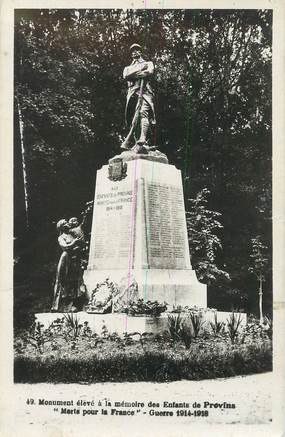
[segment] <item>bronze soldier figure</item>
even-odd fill
[[[151,126],[156,124],[154,104],[154,93],[151,84],[151,79],[154,73],[154,62],[143,60],[141,46],[138,44],[133,44],[130,48],[133,61],[130,65],[124,68],[123,77],[128,81],[128,89],[125,116],[126,123],[130,128],[129,133],[120,148],[128,150],[132,148],[139,153],[147,153],[148,150],[156,148],[148,145],[149,130]],[[140,128],[139,132],[140,134],[137,140],[137,128]]]

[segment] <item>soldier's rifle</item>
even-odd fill
[[[136,105],[135,113],[131,124],[130,130],[127,136],[122,144],[121,148],[128,149],[129,149],[129,144],[131,140],[131,138],[136,127],[139,115],[139,112],[141,108],[143,100],[143,94],[144,78],[142,78],[140,82],[140,86],[137,104]]]

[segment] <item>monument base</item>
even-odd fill
[[[135,280],[138,286],[138,296],[146,301],[150,301],[167,302],[169,310],[178,306],[183,306],[204,308],[207,307],[207,286],[198,281],[194,270],[189,269],[181,270],[159,269],[150,269],[132,270],[127,275],[125,270],[89,270],[87,269],[84,274],[84,281],[86,285],[89,297],[91,297],[92,292],[97,284],[104,282],[107,278],[119,286],[123,282],[126,287]]]
[[[188,319],[188,315],[184,313],[163,313],[160,317],[138,316],[129,316],[125,314],[114,313],[106,314],[91,314],[84,312],[78,312],[75,315],[80,323],[88,322],[88,325],[92,331],[98,335],[102,335],[102,330],[103,326],[107,329],[110,334],[116,332],[119,336],[123,336],[126,333],[137,333],[141,334],[146,333],[151,333],[155,335],[167,332],[169,327],[168,316],[175,317],[179,314],[182,319]],[[215,323],[215,314],[218,322],[222,322],[225,324],[225,328],[227,331],[227,322],[230,318],[232,314],[231,312],[223,312],[212,310],[201,311],[201,316],[203,324],[203,331],[205,330],[211,332],[210,323]],[[35,314],[36,320],[42,324],[45,329],[46,329],[57,319],[68,315],[70,313],[40,313]],[[236,313],[240,320],[239,331],[241,331],[245,328],[247,321],[247,313]]]
[[[139,155],[129,151],[111,159],[108,166],[103,166],[97,173],[92,227],[88,266],[84,274],[84,280],[90,297],[97,285],[103,283],[108,278],[122,290],[128,288],[134,280],[138,289],[138,296],[146,301],[166,302],[171,310],[172,306],[207,307],[207,286],[198,282],[195,271],[191,268],[181,172],[167,162],[166,156],[157,151],[144,155]]]

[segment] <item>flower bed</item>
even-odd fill
[[[45,330],[39,323],[29,332],[25,332],[15,340],[15,363],[14,370],[15,382],[51,382],[55,383],[76,382],[131,381],[166,381],[182,379],[201,379],[221,377],[263,372],[271,370],[272,361],[271,338],[262,328],[253,329],[253,325],[237,333],[233,342],[229,332],[223,331],[216,333],[194,333],[186,329],[182,330],[176,325],[176,332],[170,323],[168,331],[161,335],[155,335],[148,333],[132,332],[121,337],[114,333],[109,333],[105,325],[99,335],[93,332],[86,322],[82,324],[78,323],[78,319],[73,315],[58,320]]]

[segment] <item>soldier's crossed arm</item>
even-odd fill
[[[134,78],[140,78],[148,76],[154,73],[154,66],[153,62],[149,61],[151,62],[146,62],[133,65],[124,68],[123,74],[123,78],[128,80]]]

